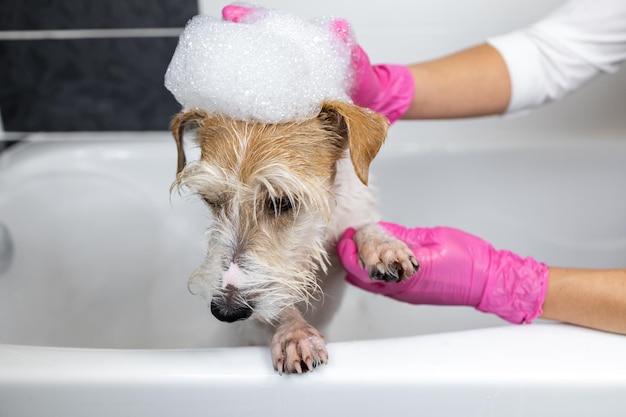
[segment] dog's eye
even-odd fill
[[[285,197],[281,198],[269,198],[269,207],[271,211],[278,215],[279,214],[287,212],[292,209],[292,201],[288,198]]]
[[[219,209],[224,203],[224,201],[218,198],[209,198],[205,196],[202,196],[203,201],[210,207],[212,208]]]

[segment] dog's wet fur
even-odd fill
[[[328,360],[324,336],[302,316],[331,315],[341,294],[332,294],[335,301],[322,305],[324,292],[344,279],[334,246],[346,228],[353,227],[361,261],[373,278],[393,281],[405,279],[415,273],[418,264],[409,248],[379,227],[375,201],[367,185],[370,164],[385,140],[388,121],[381,115],[345,102],[326,102],[317,116],[306,120],[275,124],[242,121],[198,110],[183,111],[172,120],[172,132],[178,148],[178,173],[172,188],[187,188],[198,194],[206,203],[212,213],[212,223],[207,233],[208,251],[205,261],[190,278],[206,291],[212,314],[221,321],[232,322],[250,318],[268,325],[272,329],[271,352],[274,368],[281,373],[298,373],[309,371]],[[199,160],[186,164],[183,137],[187,129],[193,130],[201,153]]]

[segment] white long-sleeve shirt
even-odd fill
[[[511,113],[536,107],[547,102],[557,100],[576,90],[585,83],[599,74],[616,72],[621,62],[626,61],[626,0],[571,0],[540,21],[525,29],[488,39],[488,43],[497,49],[503,57],[508,68],[512,84],[512,97],[506,112]]]

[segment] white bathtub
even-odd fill
[[[103,416],[342,415],[377,416],[397,413],[432,416],[622,416],[626,411],[626,337],[539,320],[530,326],[515,326],[469,308],[404,305],[349,287],[338,314],[325,333],[329,342],[330,364],[303,376],[279,376],[273,371],[267,347],[231,347],[239,331],[236,325],[220,323],[208,312],[205,301],[188,293],[185,280],[204,255],[205,208],[194,200],[168,196],[176,165],[175,145],[168,133],[36,135],[0,155],[0,255],[0,356],[0,416]],[[617,134],[599,133],[594,136],[528,138],[526,134],[472,138],[438,137],[411,123],[397,125],[372,169],[385,219],[411,225],[452,225],[480,235],[497,245],[554,264],[594,267],[626,267],[626,138]]]

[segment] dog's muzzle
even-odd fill
[[[253,311],[252,305],[244,300],[240,295],[237,289],[229,285],[226,289],[227,290],[226,294],[213,297],[210,306],[211,312],[218,320],[231,323],[236,321],[248,319],[252,315]]]

